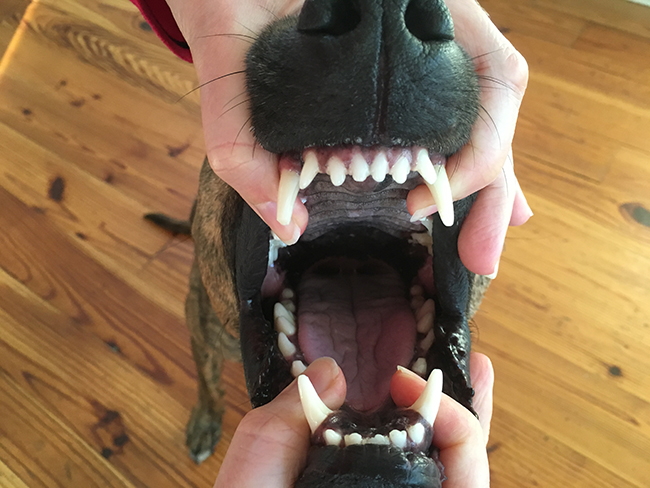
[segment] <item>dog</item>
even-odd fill
[[[260,146],[278,156],[281,171],[278,219],[288,219],[299,190],[311,220],[297,244],[285,247],[237,193],[214,174],[206,160],[201,171],[199,189],[189,222],[196,249],[186,304],[186,317],[199,378],[199,398],[187,428],[187,446],[196,463],[210,455],[220,436],[225,399],[220,380],[224,359],[242,359],[252,407],[268,403],[316,358],[325,355],[338,359],[348,382],[348,396],[342,409],[312,426],[313,434],[309,462],[296,487],[437,487],[444,479],[435,446],[431,446],[433,420],[421,411],[394,407],[387,386],[398,363],[427,378],[434,367],[443,371],[443,391],[472,411],[472,388],[469,373],[470,334],[468,324],[491,280],[468,272],[457,255],[458,233],[476,195],[452,203],[444,162],[467,143],[478,114],[479,88],[472,61],[454,39],[452,18],[442,0],[307,0],[298,16],[279,19],[262,31],[251,47],[246,60],[246,80],[250,103],[252,129]],[[425,182],[438,203],[439,213],[423,221],[412,222],[405,203],[408,191]],[[146,217],[173,232],[187,232],[190,226],[157,214]]]

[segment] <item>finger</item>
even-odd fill
[[[256,488],[260,486],[271,488],[285,488],[293,485],[305,466],[310,440],[310,430],[303,413],[296,380],[271,402],[248,413],[238,427],[228,449],[215,484],[214,488]],[[343,373],[332,358],[320,358],[311,364],[304,373],[309,377],[322,400],[332,409],[337,409],[343,404],[346,392],[346,385]]]
[[[480,191],[460,231],[458,242],[458,251],[462,262],[470,271],[482,275],[493,275],[496,271],[503,246],[507,229],[512,217],[513,205],[518,185],[514,173],[514,169],[510,159],[497,179],[485,188]]]
[[[475,391],[475,395],[473,399],[473,406],[478,415],[478,419],[483,431],[486,446],[489,438],[490,427],[493,410],[493,396],[494,372],[492,364],[489,358],[484,354],[472,352],[470,358],[470,374]]]
[[[511,146],[519,109],[528,80],[528,69],[524,58],[520,55],[492,22],[486,13],[475,0],[454,0],[447,3],[456,28],[456,40],[474,60],[481,91],[479,118],[474,126],[469,144],[447,161],[447,170],[450,176],[450,185],[455,199],[462,198],[484,187],[497,177],[508,152]]]

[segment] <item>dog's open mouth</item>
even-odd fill
[[[393,148],[342,146],[306,150],[299,155],[287,154],[280,157],[281,179],[293,178],[290,196],[281,188],[280,200],[293,203],[297,196],[303,200],[310,214],[310,224],[298,243],[288,247],[272,235],[268,242],[268,259],[247,261],[245,275],[257,277],[259,285],[251,283],[248,290],[261,289],[259,296],[249,294],[242,311],[242,340],[249,387],[254,405],[267,402],[319,357],[333,357],[342,369],[347,383],[347,397],[342,409],[332,412],[324,405],[305,376],[299,382],[304,411],[312,432],[312,452],[304,479],[353,471],[357,477],[364,468],[369,476],[378,470],[390,478],[402,479],[407,472],[414,486],[437,486],[441,477],[436,448],[430,444],[444,378],[436,368],[444,371],[446,388],[470,407],[472,394],[467,368],[468,335],[464,313],[455,303],[442,304],[451,280],[457,283],[459,273],[469,277],[461,264],[444,256],[444,265],[433,266],[437,237],[442,246],[449,239],[444,233],[457,231],[451,195],[438,206],[447,210],[446,226],[438,215],[413,223],[406,207],[407,192],[426,181],[435,191],[435,181],[447,182],[443,157],[436,156],[434,164],[428,151],[421,148]],[[390,395],[390,381],[399,366],[407,368],[430,381],[421,398],[410,408],[397,408]],[[448,313],[437,317],[436,308],[441,306]],[[437,268],[443,279],[439,285],[433,269]],[[458,315],[449,321],[449,310]],[[439,193],[448,192],[448,182]],[[433,176],[433,184],[424,178]]]

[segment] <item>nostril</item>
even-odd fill
[[[352,31],[359,24],[361,17],[355,1],[345,0],[307,0],[304,5],[300,13],[298,21],[298,30],[307,34],[317,34],[338,36]]]
[[[404,18],[407,29],[417,38],[423,41],[442,41],[454,39],[454,31],[451,16],[443,0],[411,0],[407,7]]]

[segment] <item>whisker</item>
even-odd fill
[[[513,92],[516,90],[504,81],[494,77],[485,75],[478,75],[479,80],[485,80],[504,87],[513,91]]]
[[[247,98],[247,99],[241,102],[240,102],[221,113],[222,114],[218,117],[220,118],[232,110],[250,101],[250,98]]]
[[[189,95],[199,89],[211,83],[225,78],[231,76],[238,74],[242,74],[245,73],[245,70],[240,70],[238,71],[232,72],[215,78],[204,83],[194,88],[184,95],[178,99],[176,103],[180,102],[182,100]]]
[[[247,93],[245,89],[244,91],[232,98],[223,105],[222,109],[224,109],[232,102],[236,99]]]
[[[228,33],[224,34],[214,34],[199,36],[199,38],[222,37],[230,37],[237,38],[244,41],[249,43],[252,44],[257,38],[253,36],[242,34],[237,34],[233,33],[231,34]]]
[[[495,130],[495,132],[499,140],[499,144],[501,144],[500,134],[497,126],[493,118],[487,110],[482,104],[479,104],[479,108],[485,113],[492,123],[493,126]]]
[[[248,123],[251,121],[252,117],[253,116],[249,116],[249,117],[244,123],[238,132],[233,142],[233,152],[237,140]]]

